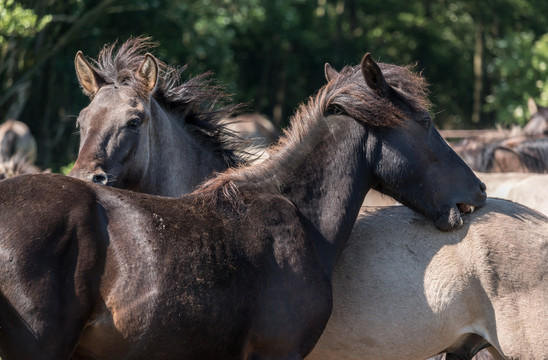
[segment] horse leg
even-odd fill
[[[502,360],[506,359],[496,350],[496,348],[491,346],[491,347],[486,348],[486,352],[489,354],[492,359],[497,360]]]
[[[445,360],[471,360],[477,353],[486,348],[492,348],[490,344],[482,337],[476,334],[469,334],[459,346],[455,348],[448,350],[445,356]]]

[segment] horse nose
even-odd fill
[[[91,181],[94,183],[100,184],[102,185],[106,185],[108,180],[107,174],[103,172],[99,173],[97,173],[92,175],[92,177]]]
[[[484,183],[480,181],[479,186],[481,191],[484,192],[485,192],[487,187],[486,187],[485,183]]]

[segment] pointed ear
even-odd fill
[[[538,112],[538,107],[535,101],[532,97],[529,97],[528,102],[528,108],[531,115],[532,115]]]
[[[156,87],[158,78],[158,74],[159,70],[158,63],[154,56],[149,53],[146,53],[144,59],[142,63],[137,71],[137,76],[143,80],[148,94],[152,93]]]
[[[82,52],[78,51],[75,58],[75,66],[76,72],[79,82],[83,89],[84,94],[91,97],[96,93],[104,82],[100,76],[96,71],[85,59]]]
[[[368,86],[380,96],[385,97],[389,95],[391,89],[390,85],[386,81],[381,70],[376,62],[374,61],[368,52],[363,58],[361,63],[361,67],[362,73],[366,82]]]
[[[324,70],[324,74],[327,81],[329,81],[331,80],[338,75],[338,73],[329,63],[325,63]]]

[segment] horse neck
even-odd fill
[[[165,196],[176,197],[192,192],[196,187],[215,172],[223,171],[229,166],[219,153],[207,148],[207,144],[200,143],[181,123],[174,114],[167,113],[154,99],[151,108],[154,125],[149,127],[149,165],[140,187],[142,192]]]
[[[351,230],[365,196],[371,185],[370,171],[366,143],[368,135],[366,128],[347,116],[329,116],[318,121],[310,132],[304,136],[299,144],[290,144],[289,150],[275,154],[269,164],[277,173],[272,173],[272,178],[284,196],[294,204],[302,215],[307,226],[318,234],[320,241],[316,245],[320,256],[328,274],[332,272],[334,266],[350,235]]]

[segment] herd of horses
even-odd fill
[[[528,107],[531,114],[530,120],[523,128],[515,127],[509,131],[500,131],[494,134],[488,134],[470,137],[453,144],[453,148],[469,165],[475,171],[491,173],[496,172],[543,173],[548,173],[548,108],[538,105],[531,97],[528,102]]]
[[[366,53],[360,65],[338,71],[325,64],[326,84],[297,109],[280,139],[261,156],[234,125],[235,107],[206,73],[181,83],[182,69],[167,66],[151,55],[149,38],[136,37],[116,47],[107,45],[91,63],[79,51],[74,62],[78,79],[90,102],[77,119],[81,139],[78,157],[69,176],[39,173],[13,177],[0,181],[0,356],[4,359],[314,359],[424,359],[444,353],[446,359],[470,359],[483,349],[496,359],[548,359],[548,219],[542,213],[512,201],[487,197],[485,184],[447,144],[431,122],[426,82],[407,67],[377,63]],[[362,207],[365,197],[375,190],[406,206]]]

